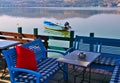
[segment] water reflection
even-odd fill
[[[83,18],[87,18],[94,15],[99,14],[120,14],[120,9],[100,9],[100,11],[98,7],[98,10],[94,9],[80,9],[82,8],[78,9],[67,9],[69,10],[62,8],[64,9],[59,9],[55,8],[57,9],[43,8],[0,8],[0,16],[4,15],[20,17],[35,18],[39,18],[37,17],[42,18],[44,17],[47,18],[45,17],[50,18],[62,19],[71,18],[78,17]]]
[[[62,31],[50,29],[46,28],[44,28],[44,32],[47,33],[60,36],[67,37],[71,36],[70,35],[70,33],[71,32],[67,31],[62,30],[64,31],[60,30]]]
[[[17,32],[17,25],[19,22],[19,26],[23,27],[23,33],[33,33],[33,28],[38,28],[39,30],[39,34],[42,35],[46,35],[63,36],[68,36],[68,32],[62,33],[64,32],[58,32],[54,31],[44,30],[44,26],[43,22],[44,20],[48,20],[53,22],[60,23],[64,24],[66,21],[70,23],[70,25],[75,32],[75,35],[80,35],[87,36],[90,34],[88,33],[94,32],[95,34],[95,36],[102,37],[118,38],[120,37],[119,33],[120,29],[120,8],[70,8],[72,9],[68,8],[67,9],[65,8],[0,8],[0,30],[3,31],[8,31]]]

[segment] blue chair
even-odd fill
[[[16,68],[16,49],[14,48],[6,50],[3,50],[2,52],[4,56],[7,63],[8,68],[10,75],[10,79],[11,83],[16,83],[17,81],[17,83],[21,82],[26,83],[48,83],[49,81],[59,70],[58,63],[56,60],[56,58],[49,58],[46,56],[47,52],[51,52],[58,53],[64,56],[66,54],[58,51],[54,51],[46,50],[41,39],[39,39],[41,38],[37,39],[31,42],[25,43],[27,44],[22,44],[22,46],[30,49],[34,51],[36,57],[37,65],[37,71],[35,71],[27,69],[21,68]],[[62,67],[63,67],[63,64],[60,64],[59,66]]]
[[[66,51],[66,53],[72,52],[72,51],[76,50],[80,50],[94,52],[99,52],[100,50],[99,41],[98,41],[92,37],[78,36],[77,34],[76,37],[75,37],[73,46]]]
[[[67,54],[68,53],[75,50],[80,50],[94,52],[98,52],[102,54],[97,58],[96,58],[94,62],[93,62],[91,67],[94,69],[100,69],[105,70],[111,72],[113,71],[115,65],[115,61],[120,58],[119,54],[115,53],[118,51],[119,51],[119,43],[118,45],[119,40],[113,39],[106,39],[108,38],[104,39],[106,38],[92,37],[80,36],[76,35],[74,42],[73,47],[72,47],[67,50]]]
[[[112,75],[109,83],[120,83],[120,78],[119,80],[120,76],[120,59],[118,60],[116,60],[115,63],[116,65],[112,73]]]

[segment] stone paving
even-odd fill
[[[91,83],[109,83],[109,81],[111,77],[110,73],[109,75],[105,74],[107,75],[104,74],[104,75],[100,73],[92,72],[91,75]],[[59,71],[53,78],[53,79],[48,82],[50,83],[65,83],[62,77],[63,76],[62,71]],[[78,70],[69,74],[69,76],[68,83],[74,83],[74,76],[80,72],[82,71],[79,69]],[[4,79],[0,79],[0,83],[10,83],[9,76],[8,72],[6,76]],[[4,60],[1,59],[0,62],[0,76],[1,76],[3,71],[4,65]],[[76,79],[76,83],[80,83],[80,82],[82,78],[81,74],[80,77],[79,75]],[[88,73],[89,72],[85,73],[85,80],[88,80]],[[86,81],[82,82],[85,83],[89,83]],[[71,71],[71,68],[68,70]]]
[[[110,78],[111,76],[99,74],[92,73],[91,76],[91,83],[109,83]],[[54,76],[52,80],[49,81],[49,83],[65,83],[62,77],[63,75],[61,71],[59,72]],[[0,79],[0,83],[10,83],[9,79],[9,75],[8,73],[4,79]],[[68,83],[74,83],[74,79],[72,78],[74,78],[74,74],[70,75],[69,76]],[[78,76],[76,79],[76,83],[80,83],[80,82],[82,78],[82,76]],[[88,80],[88,73],[86,73],[85,78],[85,80]],[[1,77],[1,73],[4,71],[0,71],[0,75]],[[89,83],[86,81],[84,82],[82,83]],[[81,71],[79,71],[74,72],[77,73]]]

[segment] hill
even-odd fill
[[[0,7],[88,7],[93,6],[93,7],[97,6],[106,7],[114,7],[118,6],[118,5],[120,2],[120,0],[0,0]]]

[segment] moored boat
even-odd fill
[[[55,30],[68,30],[72,27],[70,27],[68,22],[67,22],[63,25],[58,23],[54,23],[49,21],[44,21],[44,27],[47,28]]]

